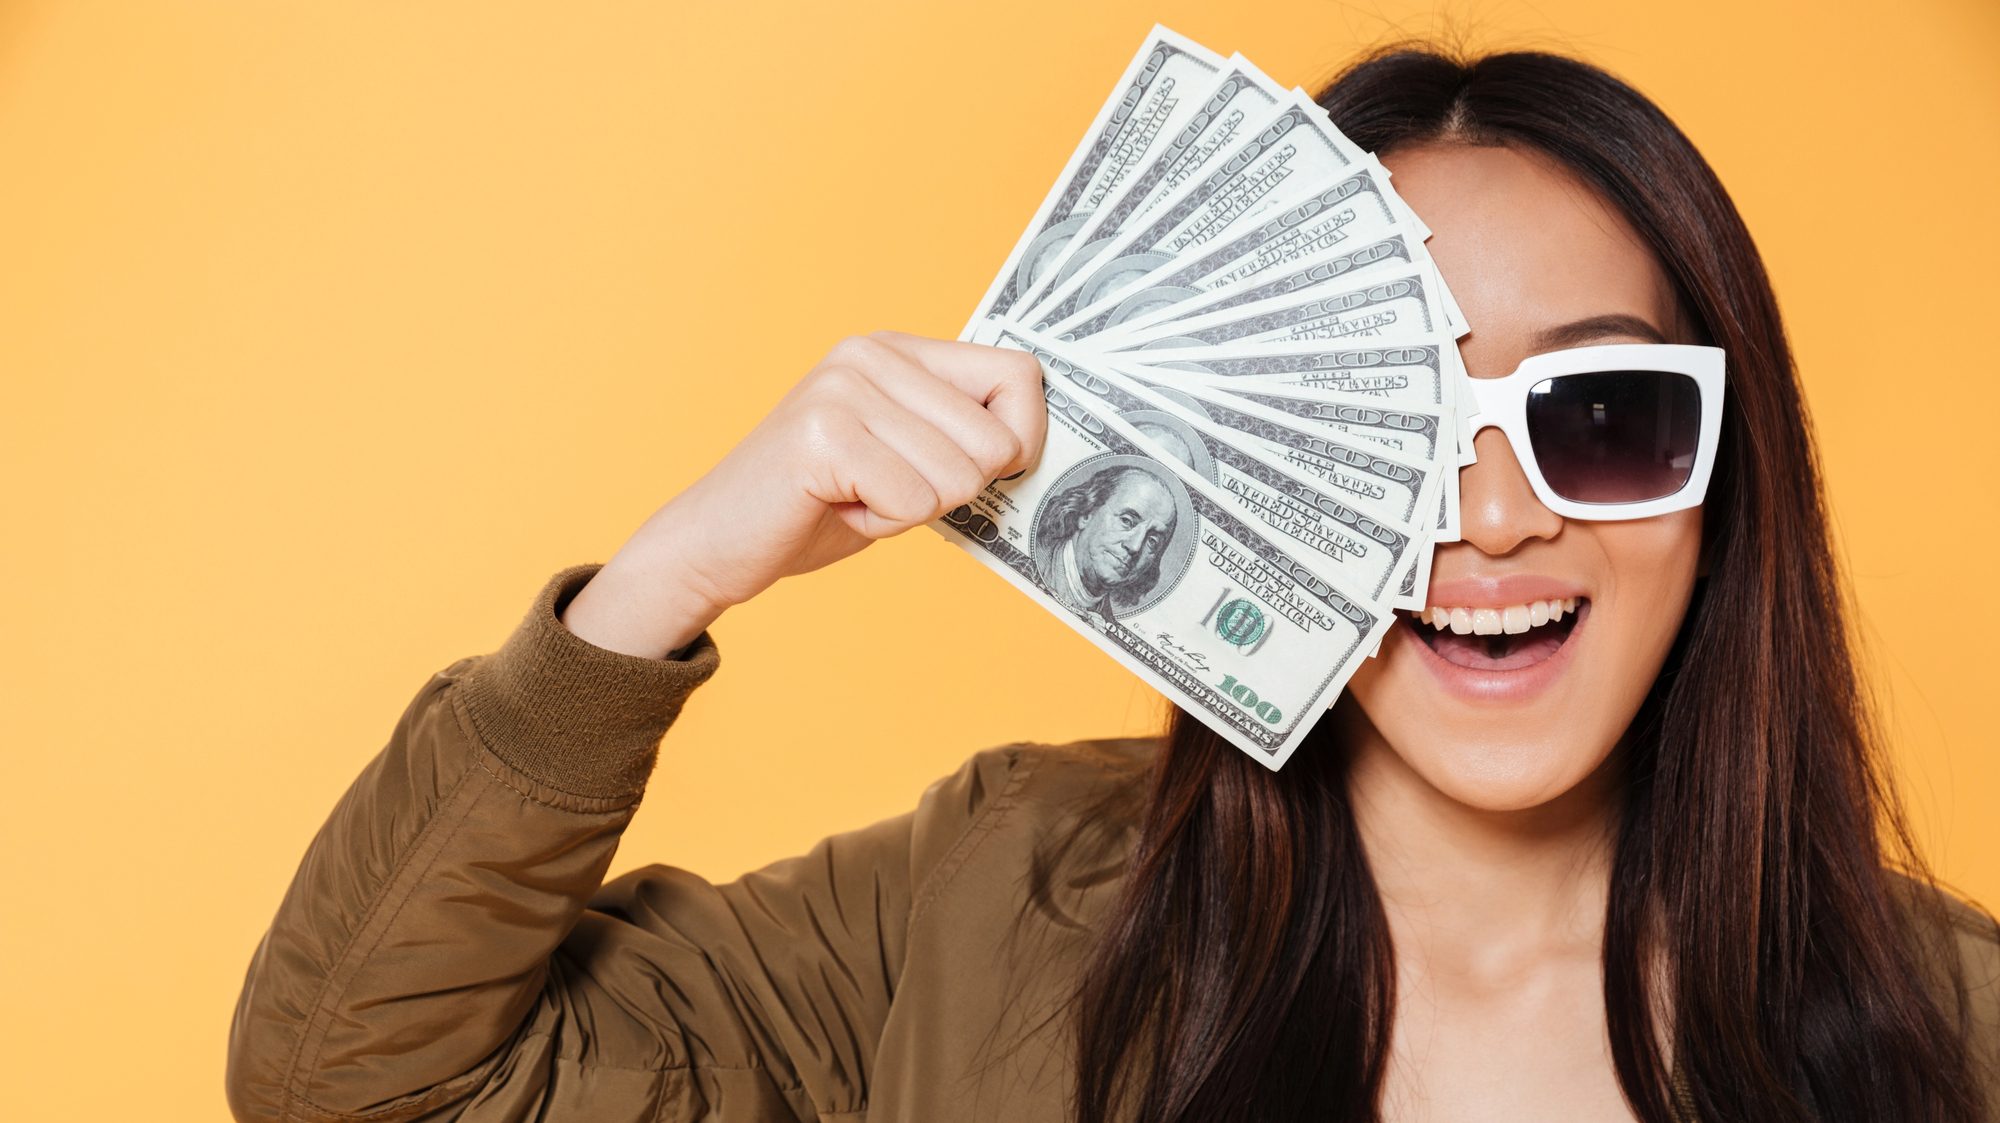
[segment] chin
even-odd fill
[[[1609,755],[1610,745],[1579,740],[1574,731],[1547,730],[1540,733],[1498,734],[1489,727],[1480,738],[1440,740],[1435,731],[1403,731],[1403,738],[1385,729],[1382,734],[1390,752],[1406,767],[1443,795],[1466,807],[1493,812],[1518,812],[1552,803],[1575,789],[1604,764]]]
[[[1639,669],[1618,658],[1556,661],[1528,672],[1556,670],[1529,689],[1471,693],[1448,689],[1439,680],[1437,656],[1401,621],[1376,657],[1356,673],[1338,710],[1346,712],[1339,722],[1352,749],[1376,758],[1372,764],[1411,775],[1444,796],[1468,808],[1497,812],[1518,812],[1552,803],[1580,786],[1606,764],[1643,692],[1620,688],[1620,680],[1639,677]]]

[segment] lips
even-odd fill
[[[1404,622],[1421,642],[1449,664],[1475,671],[1517,671],[1546,661],[1567,643],[1588,604],[1588,599],[1569,598],[1562,600],[1501,607],[1436,607],[1426,610],[1419,619],[1404,615]]]
[[[1521,590],[1529,594],[1557,592],[1544,598],[1547,602],[1567,602],[1573,594],[1575,611],[1564,608],[1559,617],[1550,603],[1538,614],[1532,601],[1470,605],[1426,609],[1423,613],[1399,612],[1395,630],[1447,693],[1473,705],[1525,703],[1539,696],[1563,675],[1574,658],[1592,611],[1591,601],[1583,595],[1537,587]],[[1525,629],[1509,631],[1508,626],[1520,627],[1523,611],[1528,617]]]
[[[1105,569],[1118,578],[1126,577],[1133,567],[1134,555],[1112,547],[1106,547],[1097,551],[1097,556],[1103,561]]]

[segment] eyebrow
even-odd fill
[[[1631,336],[1655,343],[1668,343],[1663,332],[1648,321],[1630,314],[1604,314],[1545,329],[1537,335],[1537,347],[1543,350],[1552,350],[1581,345],[1586,342],[1608,336]]]

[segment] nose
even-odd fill
[[[1539,501],[1504,434],[1497,426],[1482,429],[1474,438],[1476,462],[1460,470],[1461,540],[1492,556],[1505,556],[1530,539],[1549,539],[1560,531],[1564,520]]]

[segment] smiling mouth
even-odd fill
[[[1589,613],[1589,598],[1572,597],[1501,607],[1430,607],[1419,613],[1398,611],[1399,620],[1426,646],[1447,662],[1474,671],[1511,671],[1533,666],[1553,656],[1569,639],[1580,620]]]

